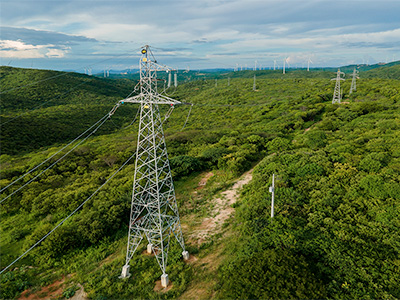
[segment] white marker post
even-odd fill
[[[272,184],[273,185],[269,187],[269,192],[272,193],[271,210],[271,218],[275,217],[274,216],[274,193],[275,195],[274,190],[274,188],[275,174],[273,174]]]

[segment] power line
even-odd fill
[[[63,72],[63,73],[40,80],[21,86],[9,89],[4,91],[0,91],[0,94],[3,94],[11,91],[16,90],[30,86],[31,86],[35,84],[43,82],[56,78],[64,76],[71,73],[71,72]],[[116,57],[119,57],[128,55],[128,56],[132,55],[131,53],[138,49],[134,49],[134,50],[117,55],[114,56],[114,57],[105,59],[94,63],[88,66],[90,67],[101,63],[115,58]],[[80,68],[76,69],[75,68],[72,72],[75,72],[79,70]]]
[[[68,72],[62,72],[64,73],[53,76],[40,80],[36,81],[37,82],[30,83],[23,86],[12,88],[4,91],[0,91],[0,94],[3,94],[11,91],[16,90],[33,85],[39,83],[56,78],[64,76],[70,73]]]
[[[41,107],[45,104],[49,102],[53,101],[60,98],[61,97],[76,89],[80,86],[88,82],[82,82],[81,84],[77,85],[69,90],[56,97],[56,98],[45,101],[41,104],[20,114],[9,120],[0,124],[0,127],[22,116],[28,113]]]
[[[81,144],[93,134],[107,121],[109,114],[107,114],[100,120],[103,120],[100,125],[93,130],[90,134],[78,143],[66,153],[57,160],[52,164],[33,178],[31,179],[23,185],[1,200],[0,203],[4,202],[4,201],[29,184],[37,178],[42,174],[51,168],[61,160],[65,157],[77,147]]]
[[[70,150],[63,156],[49,167],[43,171],[24,185],[0,201],[0,204],[12,195],[21,189],[39,176],[50,168],[67,155],[78,146],[94,133],[96,132],[98,128],[102,126],[102,124],[107,120],[104,120],[104,118],[109,117],[115,112],[116,108],[118,108],[121,102],[123,103],[123,100],[119,101],[110,111],[94,124],[84,132],[50,157],[41,163],[39,164],[19,178],[0,190],[0,193],[7,189],[9,187],[20,180],[24,177],[32,172],[59,153],[66,148],[72,144],[100,122],[103,120],[103,122],[88,136]],[[126,98],[130,97],[137,89],[138,88],[138,84],[137,84],[134,89]],[[136,119],[136,116],[135,118],[129,126],[133,124],[133,123]]]
[[[94,124],[85,131],[82,133],[68,144],[62,148],[54,154],[45,160],[41,163],[37,165],[22,176],[12,182],[5,187],[0,190],[0,193],[7,189],[9,187],[23,178],[27,175],[29,174],[48,161],[63,150],[72,144],[77,140],[83,136],[85,134],[91,129],[104,119],[105,117],[109,115],[109,113],[108,113],[104,116]]]
[[[193,103],[190,107],[186,120],[181,130],[182,131],[185,127],[187,123],[193,106]]]
[[[18,261],[38,245],[60,226],[74,214],[88,201],[106,184],[131,160],[136,154],[136,151],[132,156],[128,158],[128,160],[123,163],[120,168],[105,181],[97,190],[84,201],[70,214],[64,219],[55,227],[31,247],[16,259],[10,264],[2,270],[0,271],[0,275],[1,274]]]

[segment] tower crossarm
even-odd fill
[[[142,92],[138,95],[121,100],[122,102],[133,103],[139,103],[160,104],[168,104],[172,105],[183,104],[182,102],[163,95],[152,93],[147,94],[145,95]]]
[[[193,105],[192,103],[184,102],[179,101],[171,98],[164,95],[156,94],[149,94],[145,95],[141,93],[135,96],[124,99],[119,101],[119,103],[140,103],[159,104],[180,105]],[[150,101],[148,95],[150,95]]]
[[[152,70],[153,71],[161,72],[162,71],[168,72],[173,71],[177,71],[177,70],[171,67],[164,65],[159,64],[156,62],[149,60],[148,62],[149,66]]]

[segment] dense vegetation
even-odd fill
[[[186,127],[182,130],[189,107],[177,107],[164,126],[181,216],[208,214],[204,209],[210,198],[255,164],[253,181],[243,189],[241,200],[237,202],[234,223],[226,225],[234,234],[227,237],[222,245],[216,241],[222,237],[213,237],[210,242],[202,245],[188,243],[189,252],[200,257],[214,248],[213,243],[224,246],[225,258],[218,270],[217,282],[213,289],[217,298],[399,298],[400,256],[400,118],[400,79],[364,78],[362,73],[355,93],[345,99],[349,104],[332,105],[333,72],[322,72],[313,78],[302,77],[303,73],[273,78],[257,73],[257,91],[252,91],[254,71],[232,73],[229,87],[226,79],[221,79],[215,87],[215,80],[189,82],[170,92],[173,98],[195,104]],[[167,269],[174,286],[168,293],[154,293],[154,283],[160,276],[159,267],[153,258],[137,253],[131,263],[134,279],[126,281],[118,279],[124,260],[133,168],[132,161],[73,217],[18,264],[18,268],[1,275],[2,297],[6,299],[15,297],[29,287],[34,292],[60,278],[72,273],[64,297],[72,294],[80,282],[92,299],[139,298],[176,298],[188,288],[196,271],[182,261],[178,245],[172,245]],[[136,123],[128,127],[136,112],[136,106],[123,105],[109,121],[110,127],[106,127],[34,182],[1,204],[1,269],[8,264],[70,213],[114,172],[135,151]],[[54,143],[67,143],[106,113],[119,98],[128,95],[135,82],[101,80],[92,97],[99,97],[103,111],[98,112],[99,106],[91,101],[79,105],[80,94],[70,95],[71,99],[59,105],[31,110],[26,115],[28,125],[41,114],[43,121],[33,130],[26,126],[21,135],[13,136],[8,133],[23,125],[23,116],[2,126],[1,187],[6,185],[57,151],[62,146]],[[217,174],[195,204],[192,195],[200,171],[211,170]],[[270,220],[270,194],[268,190],[273,172],[278,176],[276,192],[276,217]],[[32,70],[3,69],[2,82],[13,72],[15,79]],[[8,106],[1,119],[16,116],[25,106]],[[50,138],[55,124],[67,131],[67,135]],[[31,109],[30,97],[20,89],[21,101],[27,101],[26,109]],[[345,81],[343,91],[348,91],[351,82]],[[113,92],[107,92],[107,84],[115,86]],[[240,73],[247,78],[232,78]],[[72,85],[79,84],[81,74]],[[23,139],[23,134],[30,136],[31,140]],[[38,88],[38,94],[48,93]],[[33,175],[21,180],[27,182]]]
[[[44,146],[49,146],[71,140],[77,136],[107,113],[117,101],[129,95],[136,83],[125,79],[117,80],[107,80],[80,74],[41,70],[19,69],[8,67],[0,67],[0,73],[1,85],[2,89],[0,106],[1,110],[1,154],[14,154],[36,150]],[[126,107],[112,122],[108,122],[105,127],[107,131],[120,126],[121,117],[125,117],[134,113],[131,107]],[[104,133],[103,128],[99,133]],[[32,82],[38,83],[32,86]]]

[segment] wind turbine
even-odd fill
[[[272,70],[276,70],[276,67],[280,68],[279,67],[279,66],[276,61],[275,59],[274,61],[274,69]]]
[[[287,61],[289,57],[285,57],[283,63],[283,74],[285,74],[286,64],[287,62],[289,68],[289,62]]]
[[[308,62],[307,71],[309,71],[310,63],[312,63],[313,65],[313,63],[310,58],[309,56],[308,58]]]

